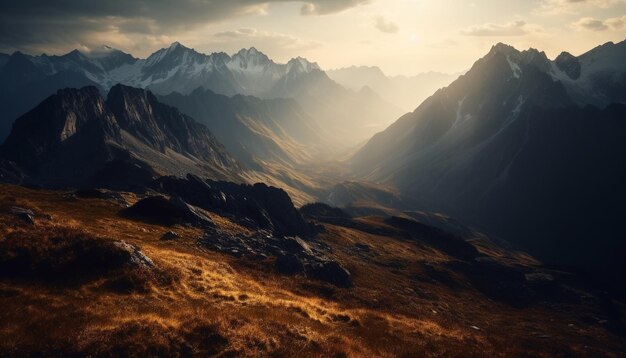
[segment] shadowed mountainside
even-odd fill
[[[27,182],[50,186],[85,186],[99,184],[116,187],[131,185],[139,185],[157,175],[194,173],[221,178],[237,179],[241,169],[221,145],[205,127],[171,107],[159,103],[152,93],[139,89],[118,85],[111,89],[106,101],[95,87],[62,90],[47,99],[34,109],[17,120],[10,135],[0,149],[3,158],[13,162],[25,173]],[[104,179],[110,179],[111,183],[103,183]]]
[[[466,74],[422,103],[415,111],[402,117],[386,130],[373,137],[352,159],[353,168],[360,177],[397,186],[402,195],[411,199],[412,207],[435,212],[443,212],[464,222],[511,241],[549,263],[591,270],[599,280],[614,280],[626,270],[617,252],[624,252],[624,228],[618,224],[626,213],[621,204],[626,198],[622,183],[626,178],[626,150],[624,146],[626,135],[626,106],[615,103],[602,108],[580,107],[586,103],[598,103],[596,98],[575,96],[603,84],[587,81],[601,72],[613,71],[619,79],[618,66],[623,72],[624,43],[607,44],[577,58],[562,55],[553,63],[543,53],[533,49],[521,52],[499,43]],[[623,101],[618,92],[601,94],[604,101]]]

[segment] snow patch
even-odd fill
[[[522,73],[521,69],[517,63],[513,62],[510,58],[510,56],[507,56],[507,61],[513,73],[513,77],[516,78],[520,78]]]
[[[453,128],[454,128],[471,119],[473,115],[469,113],[463,114],[462,110],[463,104],[468,96],[465,96],[464,98],[459,101],[458,102],[456,114],[456,119],[452,127]]]

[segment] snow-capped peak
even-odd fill
[[[318,63],[313,63],[302,57],[297,57],[292,59],[287,64],[288,68],[288,72],[294,71],[302,73],[307,73],[311,72],[315,70],[320,70]]]
[[[107,56],[116,53],[123,53],[123,52],[119,50],[107,45],[102,45],[104,46],[97,47],[92,49],[85,54],[90,58],[98,58]]]
[[[245,48],[242,49],[236,54],[239,55],[253,56],[262,53],[259,51],[254,47],[250,47],[249,49],[245,49]]]
[[[318,65],[301,57],[293,58],[287,63],[276,63],[255,47],[243,48],[231,57],[223,52],[208,54],[203,54],[185,46],[179,42],[173,42],[168,47],[164,47],[153,53],[145,59],[139,59],[107,45],[89,49],[84,54],[76,50],[62,56],[40,56],[29,60],[49,75],[68,70],[76,70],[83,73],[90,80],[99,84],[103,88],[109,88],[117,83],[144,88],[149,87],[157,93],[168,93],[174,91],[188,93],[201,86],[229,94],[238,93],[260,96],[272,96],[276,83],[289,76],[297,78],[301,75],[320,69]]]
[[[249,49],[242,49],[235,54],[232,58],[234,59],[239,58],[246,61],[246,62],[253,61],[257,63],[262,62],[269,62],[271,61],[268,56],[263,53],[259,51],[254,47],[250,47]]]
[[[184,47],[180,42],[176,41],[172,43],[168,48],[169,49],[175,50],[176,49],[179,47],[183,47],[184,49]]]
[[[504,56],[510,67],[513,77],[520,78],[526,67],[533,67],[543,72],[550,72],[552,67],[552,63],[544,52],[530,47],[528,50],[520,51],[509,45],[498,43],[492,47],[490,51],[482,60],[488,60],[498,55]]]
[[[505,56],[509,56],[518,55],[520,52],[512,46],[507,44],[501,43],[497,43],[497,44],[493,46],[487,56],[492,56],[498,53],[504,54]]]

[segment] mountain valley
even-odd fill
[[[544,52],[497,43],[462,76],[429,73],[413,77],[389,77],[376,67],[353,67],[328,71],[300,56],[280,65],[252,46],[231,55],[221,52],[205,55],[176,42],[142,60],[109,46],[57,56],[0,55],[0,137],[6,138],[0,147],[0,298],[0,356],[247,356],[428,357],[455,356],[620,357],[626,353],[625,231],[620,219],[626,214],[626,42],[603,44],[577,57],[564,51],[552,61]]]

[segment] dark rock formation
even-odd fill
[[[289,253],[283,254],[277,257],[275,264],[278,271],[283,274],[288,275],[304,274],[305,268],[303,264],[299,258],[296,255]]]
[[[26,223],[31,225],[35,223],[34,220],[35,214],[32,210],[19,207],[11,207],[10,211],[16,218]]]
[[[328,282],[339,287],[349,287],[353,285],[350,273],[339,263],[329,258],[330,247],[321,242],[314,240],[305,241],[298,237],[277,237],[264,230],[259,230],[250,236],[240,235],[230,235],[215,229],[205,231],[205,236],[200,240],[201,244],[211,249],[229,254],[233,256],[261,260],[271,257],[275,257],[274,265],[279,272],[286,275],[302,275],[312,279]]]
[[[226,182],[205,180],[193,175],[188,175],[185,179],[173,177],[163,177],[158,179],[150,185],[152,189],[165,194],[179,197],[188,203],[206,210],[230,216],[237,221],[253,228],[271,230],[276,236],[291,235],[305,236],[309,234],[311,230],[310,226],[302,217],[293,204],[287,193],[281,189],[270,187],[264,184],[242,185]]]
[[[306,270],[308,276],[313,278],[331,283],[339,287],[351,287],[353,284],[350,272],[335,261],[323,261],[310,265]]]
[[[580,77],[581,73],[581,65],[577,57],[574,56],[567,52],[563,52],[555,59],[555,63],[558,68],[569,76],[571,79],[576,80]]]
[[[162,235],[160,239],[166,241],[178,240],[180,237],[177,233],[172,231],[169,231]]]
[[[210,218],[203,214],[198,209],[191,206],[186,203],[179,198],[175,198],[169,199],[162,196],[152,196],[141,200],[132,206],[119,212],[121,216],[151,223],[168,226],[184,224],[190,224],[202,227],[212,227],[214,225]]]

